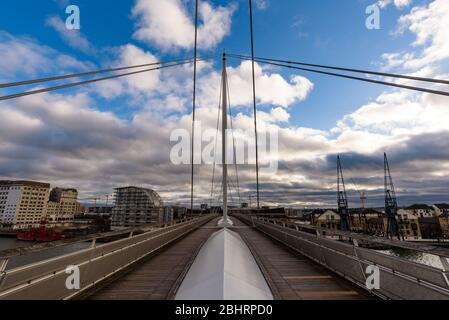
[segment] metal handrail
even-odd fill
[[[251,216],[252,219],[256,219],[277,225],[279,223],[283,223],[285,227],[301,230],[312,231],[311,233],[322,232],[333,235],[343,237],[347,239],[355,239],[360,241],[392,247],[411,250],[423,253],[427,253],[441,257],[449,258],[449,249],[448,249],[426,244],[414,243],[373,236],[352,232],[326,228],[308,225],[291,223],[292,222],[282,222],[275,219],[271,219],[263,217]]]
[[[94,241],[106,238],[114,237],[124,235],[132,235],[137,232],[141,233],[154,232],[163,228],[154,228],[154,226],[143,226],[145,227],[133,228],[128,228],[114,231],[99,233],[73,238],[38,244],[31,246],[8,249],[0,251],[0,260],[11,259],[11,258],[26,255],[31,253],[35,253],[58,247],[90,241]],[[186,218],[179,220],[175,221],[173,225],[169,226],[163,227],[164,228],[168,228],[176,226],[182,223],[185,223],[197,219],[192,217],[193,218]]]
[[[241,215],[236,215],[237,218],[255,226],[259,230],[269,236],[281,242],[357,285],[368,290],[366,286],[366,276],[365,271],[368,266],[375,266],[379,268],[380,275],[383,280],[380,289],[371,291],[380,297],[390,299],[449,299],[449,269],[443,270],[401,258],[392,256],[369,249],[359,247],[356,239],[351,243],[337,241],[324,237],[317,233],[305,232],[293,224],[285,223],[271,219],[252,217]]]
[[[87,290],[101,281],[113,275],[185,235],[214,218],[216,215],[207,215],[165,228],[133,236],[97,246],[93,245],[89,248],[10,270],[4,270],[0,275],[0,299],[67,299]],[[71,291],[66,287],[65,282],[67,277],[66,268],[73,265],[79,267],[82,280],[81,290]]]

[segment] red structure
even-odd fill
[[[47,222],[48,221],[42,220],[40,225],[38,229],[33,229],[25,231],[21,231],[17,233],[17,239],[23,241],[27,241],[48,242],[60,240],[64,237],[63,233],[51,230],[47,230],[46,226]]]

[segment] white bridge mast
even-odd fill
[[[227,83],[226,60],[226,55],[227,54],[223,53],[223,60],[222,83],[222,161],[223,167],[222,176],[223,204],[223,220],[219,223],[225,225],[231,225],[232,223],[228,217],[228,183],[227,144],[227,127],[228,93]]]

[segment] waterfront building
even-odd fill
[[[436,216],[436,212],[434,208],[434,207],[424,204],[415,204],[411,206],[403,209],[406,210],[412,214],[417,218],[427,218]]]
[[[163,202],[160,196],[154,190],[130,186],[129,187],[115,188],[115,205],[112,211],[112,226],[117,227],[133,227],[151,224],[158,224],[165,219],[163,219],[164,213]]]
[[[81,206],[77,199],[78,197],[78,191],[75,189],[71,189],[53,188],[50,194],[49,201],[47,204],[47,219],[50,225],[57,226],[66,226],[73,223],[75,216],[79,214],[81,210]]]
[[[356,209],[349,209],[349,219],[351,230],[351,231],[355,231],[362,232],[367,231],[368,220],[372,219],[376,219],[380,217],[382,213],[378,211],[373,209],[358,208]]]
[[[312,213],[314,217],[313,220],[313,225],[319,227],[331,229],[335,229],[336,230],[340,228],[340,217],[337,212],[336,212],[332,210],[316,210]]]
[[[325,210],[317,209],[312,212],[312,225],[322,228],[326,228],[336,230],[340,230],[340,217],[336,211],[330,210]],[[330,238],[338,238],[338,236],[321,231],[321,235]]]
[[[441,238],[444,239],[449,240],[449,212],[448,212],[441,214],[438,218],[441,231]]]
[[[421,231],[423,239],[449,240],[449,213],[445,212],[435,217],[425,218],[419,218],[419,224]]]
[[[113,208],[113,206],[85,206],[84,209],[83,214],[86,215],[92,215],[107,216],[111,216]]]
[[[397,215],[397,219],[400,232],[402,239],[408,241],[414,241],[421,240],[422,236],[419,222],[419,218],[413,214],[409,211],[404,209],[399,209]],[[388,217],[383,213],[376,218],[372,217],[372,218],[367,219],[366,229],[366,233],[374,235],[383,237],[386,233],[388,225]]]
[[[436,216],[444,215],[445,214],[449,214],[449,204],[445,203],[440,203],[442,204],[435,204],[432,206],[436,213]]]
[[[419,217],[408,210],[399,209],[397,215],[398,224],[400,228],[401,233],[404,240],[419,240],[423,238],[421,233],[419,221]],[[431,214],[430,211],[426,214]],[[428,210],[426,209],[419,209],[422,210]],[[424,211],[422,214],[424,215]]]
[[[304,215],[304,211],[303,209],[295,208],[285,208],[285,213],[287,217],[294,218],[302,218]]]
[[[49,199],[49,194],[50,184],[46,183],[30,181],[0,181],[0,223],[4,226],[8,226],[17,229],[23,229],[37,227],[46,215],[47,203]]]

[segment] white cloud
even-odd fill
[[[47,74],[51,72],[56,73],[72,70],[88,70],[94,68],[94,65],[88,62],[82,62],[73,57],[61,53],[47,46],[43,45],[32,39],[27,37],[17,37],[5,32],[0,31],[0,76],[7,80],[13,80],[17,76],[35,76],[40,73]]]
[[[394,3],[397,8],[403,8],[409,6],[412,2],[412,0],[394,0]]]
[[[391,2],[391,0],[379,0],[377,4],[382,8],[384,8],[390,4]]]
[[[59,17],[55,16],[51,16],[46,20],[46,24],[54,29],[65,42],[70,46],[83,52],[87,54],[95,54],[96,50],[94,47],[85,36],[81,34],[79,30],[68,30],[65,24]]]
[[[185,2],[178,0],[138,0],[132,12],[134,17],[137,18],[136,30],[134,34],[135,38],[144,42],[155,45],[164,50],[177,49],[190,49],[194,43],[194,25],[192,19],[189,15]],[[198,33],[198,47],[205,49],[210,49],[214,47],[230,32],[232,15],[235,10],[235,5],[231,4],[225,7],[221,6],[215,7],[204,1],[200,3],[199,10],[200,21]]]
[[[277,108],[273,108],[270,113],[271,113],[271,115],[276,121],[283,122],[288,122],[290,115],[285,109],[279,107]]]
[[[102,112],[95,109],[95,102],[83,94],[76,95],[44,94],[3,103],[0,114],[1,133],[5,143],[0,144],[0,165],[3,169],[3,176],[14,178],[22,177],[78,187],[82,192],[107,191],[113,187],[122,184],[151,184],[168,200],[182,200],[188,187],[188,169],[171,165],[168,158],[170,149],[168,138],[175,127],[190,130],[191,114],[185,112],[191,108],[191,85],[192,65],[187,65],[174,69],[167,69],[162,72],[148,73],[124,79],[97,83],[94,88],[105,97],[113,98],[126,94],[128,106],[140,97],[142,102],[139,109],[135,108],[133,120],[127,122],[109,112]],[[257,83],[260,103],[274,106],[267,112],[260,110],[259,121],[271,126],[288,122],[290,116],[285,108],[306,98],[313,86],[305,77],[293,76],[289,81],[269,69],[265,70],[256,64]],[[202,92],[197,112],[205,127],[215,128],[220,77],[220,73],[213,71],[210,63],[203,62],[199,65],[201,88],[211,89]],[[251,65],[245,62],[235,68],[229,67],[232,102],[247,105],[251,104]],[[130,44],[114,49],[114,57],[106,66],[120,66],[158,61],[154,55]],[[204,196],[209,192],[210,171],[206,168],[199,173],[198,178],[201,182],[195,191]],[[251,115],[237,114],[235,118],[235,127],[247,130],[253,127]],[[59,55],[57,60],[65,60],[74,66],[78,63],[67,56]],[[166,112],[182,113],[169,117],[161,116]],[[242,169],[242,177],[249,174]],[[17,159],[12,166],[11,157]],[[249,89],[242,91],[241,84]],[[309,136],[313,133],[303,133]]]
[[[419,68],[423,66],[427,63],[434,63],[449,58],[449,33],[446,31],[449,24],[449,2],[444,0],[436,0],[426,7],[414,7],[410,14],[401,17],[400,22],[401,28],[407,28],[416,35],[416,41],[412,44],[416,47],[421,46],[426,46],[422,51],[419,57],[405,63],[405,66],[409,68]]]
[[[445,0],[435,0],[427,6],[422,6],[414,7],[409,14],[401,16],[396,34],[400,34],[407,30],[413,34],[416,38],[412,45],[415,50],[411,52],[399,53],[390,53],[385,56],[387,67],[395,67],[400,66],[410,70],[420,69],[427,66],[428,67],[443,60],[449,58],[449,34],[446,29],[449,24],[449,2]],[[391,56],[395,59],[390,60]]]
[[[412,0],[380,0],[376,3],[382,8],[384,8],[388,6],[389,4],[394,3],[395,7],[399,9],[402,9],[409,6],[412,2]]]
[[[112,99],[125,94],[135,97],[144,96],[150,96],[161,85],[160,80],[161,70],[153,70],[155,71],[146,72],[133,75],[118,79],[101,82],[96,84],[95,88],[100,95],[108,99]],[[131,44],[128,44],[114,49],[115,59],[107,65],[110,67],[119,67],[136,65],[151,64],[159,61],[153,54]],[[146,66],[126,71],[129,72],[133,72],[155,68],[158,66]]]
[[[275,105],[287,108],[295,103],[302,101],[306,98],[313,88],[313,84],[306,78],[301,76],[295,75],[291,77],[290,81],[285,80],[280,74],[274,73],[269,69],[263,69],[260,65],[255,63],[256,91],[258,102],[265,105]],[[246,106],[252,104],[252,71],[251,62],[247,61],[243,61],[238,67],[228,67],[227,71],[231,97],[231,104],[235,106]],[[204,105],[215,105],[220,91],[221,73],[213,72],[200,79],[199,85],[200,101]]]
[[[119,47],[119,58],[116,66],[122,66],[137,65],[144,64],[155,63],[159,61],[154,55],[139,48],[133,45],[130,44]],[[126,78],[125,80],[130,88],[135,90],[142,91],[150,91],[155,89],[159,84],[159,79],[160,71],[156,70],[147,73],[134,75]],[[133,70],[134,71],[144,70],[146,69],[150,69],[153,67],[144,67]]]
[[[1,55],[0,64],[0,72],[5,75],[10,75],[19,72],[31,75],[44,71],[46,66],[50,64],[49,55],[53,54],[54,50],[48,47],[42,46],[28,38],[17,38],[1,31],[0,36],[0,57]]]
[[[0,166],[5,177],[34,179],[75,186],[83,192],[109,192],[114,186],[126,184],[148,185],[160,191],[166,200],[188,202],[190,166],[175,167],[168,160],[170,150],[169,135],[174,128],[183,128],[190,131],[191,86],[192,66],[186,66],[124,80],[101,83],[103,95],[111,97],[126,94],[127,104],[143,95],[141,108],[135,110],[131,121],[127,121],[111,113],[98,111],[95,102],[85,95],[40,95],[0,104]],[[449,111],[446,98],[400,90],[386,92],[346,116],[331,130],[319,130],[290,125],[289,107],[307,98],[314,86],[306,77],[294,76],[286,80],[273,69],[265,69],[256,64],[257,86],[260,122],[279,130],[279,158],[283,161],[276,176],[263,175],[263,201],[270,197],[278,203],[293,203],[334,204],[334,154],[344,153],[345,174],[349,177],[360,177],[362,181],[359,186],[366,190],[375,190],[382,187],[382,152],[386,150],[393,156],[392,163],[393,174],[401,197],[408,193],[418,197],[424,190],[446,197],[449,176],[448,161]],[[383,56],[390,66],[415,74],[449,77],[444,68],[447,57],[444,34],[447,26],[447,1],[436,0],[428,6],[415,8],[400,21],[417,38],[410,50],[388,53]],[[219,90],[220,72],[213,70],[211,65],[204,63],[200,67],[197,117],[209,128],[215,128]],[[251,63],[244,62],[228,70],[232,106],[251,106]],[[111,66],[144,63],[157,59],[154,54],[132,45],[124,45],[116,50]],[[62,56],[27,39],[8,42],[16,48],[19,56],[31,53],[33,61],[40,61],[45,65]],[[204,202],[210,191],[211,167],[197,168],[195,192]],[[234,117],[234,127],[246,130],[254,128],[251,113],[242,111]],[[242,191],[252,192],[250,184],[254,182],[254,168],[240,168]],[[6,55],[5,69],[21,60]],[[164,110],[177,113],[168,117],[162,116]],[[169,40],[170,47],[184,47]],[[79,62],[75,60],[71,62],[75,67]],[[0,40],[0,53],[4,43]]]

